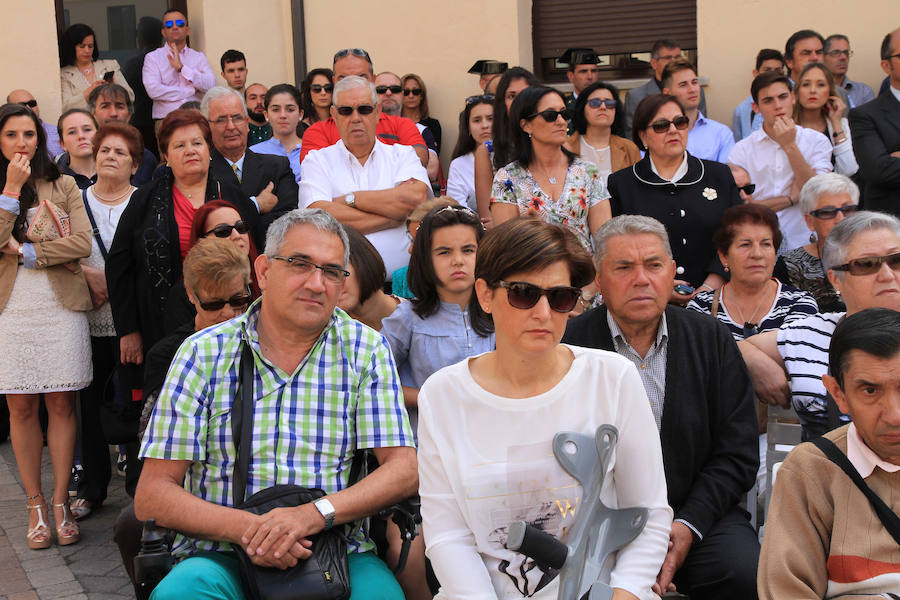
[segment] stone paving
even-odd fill
[[[36,551],[28,548],[25,536],[27,528],[27,512],[25,506],[25,494],[18,475],[11,444],[7,441],[0,444],[0,600],[125,600],[134,598],[133,589],[122,566],[118,549],[113,541],[113,525],[120,510],[131,501],[124,490],[124,478],[113,473],[105,503],[97,512],[81,523],[81,540],[76,544],[64,547],[54,545],[48,549]],[[52,488],[52,478],[48,453],[45,447],[42,468],[44,490],[49,493]]]

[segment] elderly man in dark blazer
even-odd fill
[[[219,181],[229,182],[237,186],[254,201],[260,213],[260,232],[263,237],[269,224],[281,215],[298,207],[298,187],[287,157],[259,154],[247,149],[249,121],[246,107],[242,95],[229,88],[218,86],[210,89],[201,101],[201,111],[210,123],[214,148],[210,153],[210,174]]]
[[[887,90],[871,101],[850,111],[849,120],[853,146],[865,185],[863,203],[864,209],[889,213],[900,217],[900,28],[885,36],[881,49],[881,67],[888,74],[890,83]]]
[[[674,285],[675,265],[664,226],[653,218],[625,214],[609,220],[595,235],[595,260],[598,270],[597,279],[605,304],[570,321],[562,342],[617,352],[633,361],[645,387],[660,432],[669,502],[675,513],[668,552],[654,588],[661,594],[674,586],[695,600],[727,598],[731,600],[756,599],[756,575],[759,552],[758,538],[739,504],[754,483],[759,464],[755,403],[751,383],[740,353],[727,328],[714,318],[666,304]]]

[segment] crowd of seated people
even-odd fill
[[[36,550],[80,541],[79,521],[102,509],[112,479],[108,443],[120,444],[127,493],[134,501],[118,517],[115,538],[132,582],[143,520],[168,528],[175,565],[151,597],[245,598],[239,547],[253,565],[288,570],[309,557],[316,534],[338,527],[344,532],[353,598],[557,598],[560,571],[507,547],[510,522],[522,520],[565,542],[575,536],[578,501],[593,494],[611,508],[639,506],[648,510],[643,530],[598,569],[596,584],[610,587],[615,600],[682,595],[702,599],[893,597],[900,589],[899,519],[900,405],[900,29],[885,35],[880,58],[888,83],[880,95],[847,77],[850,40],[800,29],[778,50],[762,49],[730,128],[709,118],[698,71],[672,39],[653,43],[650,81],[625,93],[599,78],[593,49],[566,50],[571,95],[541,84],[531,71],[490,60],[476,63],[483,94],[459,96],[459,134],[445,180],[440,162],[442,126],[429,110],[427,83],[416,73],[378,71],[365,48],[345,48],[295,82],[254,82],[245,53],[231,48],[220,57],[221,86],[206,55],[190,47],[188,16],[172,8],[157,22],[161,43],[149,42],[135,64],[100,59],[94,29],[75,23],[60,38],[62,113],[55,127],[42,121],[34,96],[15,88],[0,109],[0,305],[0,388],[9,403],[11,441],[27,502],[27,546]],[[252,398],[246,496],[283,483],[318,489],[325,495],[312,502],[259,515],[237,509],[233,403],[239,394]],[[619,435],[601,490],[587,490],[551,456],[556,432],[593,434],[600,425],[614,425]],[[803,439],[774,476],[766,467],[766,412],[777,405],[795,420]],[[393,521],[372,532],[362,521],[416,494],[421,497],[421,532],[410,542]],[[41,401],[46,406],[53,492],[41,490]],[[107,416],[124,402],[127,437],[113,442]],[[764,528],[748,514],[757,508],[750,490],[769,499]],[[351,477],[360,449],[370,454],[365,477]],[[81,472],[70,501],[71,469]]]

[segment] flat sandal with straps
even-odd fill
[[[30,511],[37,511],[37,521],[33,527],[29,525],[26,536],[29,548],[36,550],[49,548],[52,542],[50,529],[47,523],[48,519],[46,501],[44,501],[41,492],[33,496],[27,498],[26,505],[29,511],[29,524],[30,522]],[[28,503],[37,498],[41,498],[42,501],[38,504],[32,505]]]
[[[64,502],[52,504],[56,521],[57,543],[61,546],[73,544],[79,541],[80,537],[80,528],[71,511],[68,498]],[[56,509],[62,509],[62,519],[56,518]]]

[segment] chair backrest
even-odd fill
[[[765,497],[765,510],[767,515],[773,487],[777,474],[778,469],[790,451],[802,442],[802,428],[796,413],[792,407],[785,408],[770,406],[768,416],[766,462],[767,471]]]

